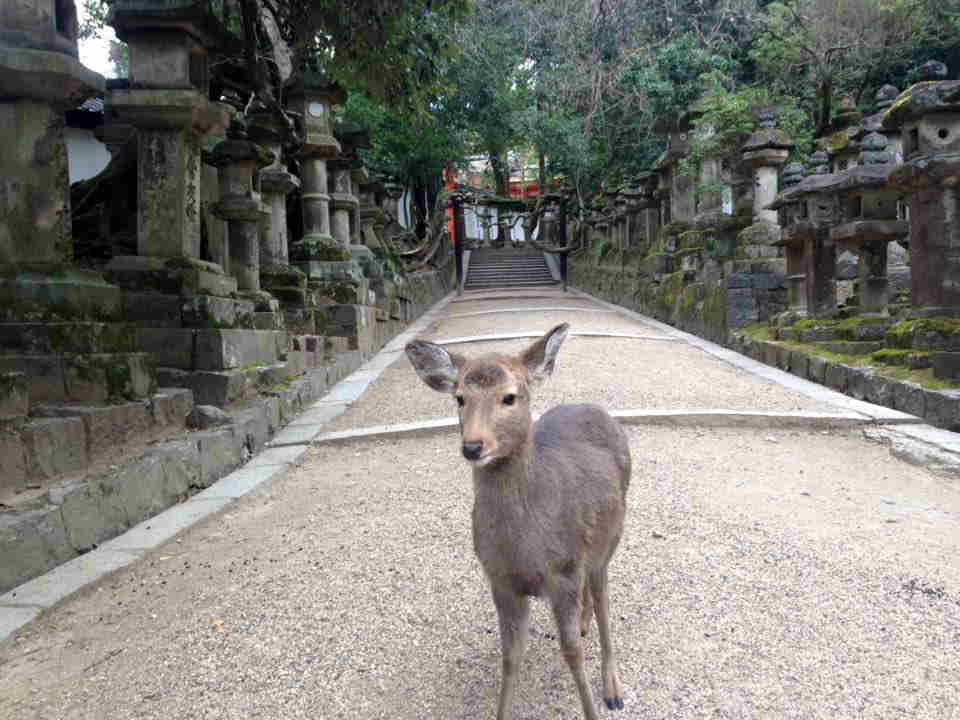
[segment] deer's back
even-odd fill
[[[556,478],[567,484],[579,486],[585,492],[597,491],[604,494],[616,490],[621,499],[625,498],[629,483],[631,460],[626,436],[619,424],[602,407],[586,404],[557,406],[546,412],[535,425],[534,442],[538,460],[535,466],[548,477]]]

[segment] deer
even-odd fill
[[[548,410],[534,423],[531,411],[531,391],[553,373],[559,349],[570,329],[567,323],[556,326],[516,356],[492,354],[470,359],[429,341],[415,340],[405,345],[405,352],[420,378],[433,390],[453,395],[458,406],[463,456],[472,466],[474,493],[472,524],[474,550],[488,581],[498,618],[502,655],[502,670],[497,719],[509,720],[529,630],[530,598],[545,598],[552,607],[562,654],[573,676],[586,720],[597,720],[598,714],[585,673],[582,641],[595,614],[601,649],[601,672],[604,704],[612,711],[624,708],[623,693],[611,640],[608,583],[608,565],[622,536],[631,467],[630,449],[623,429],[602,407],[587,404],[561,405]]]

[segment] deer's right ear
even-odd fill
[[[465,360],[461,356],[448,352],[444,347],[430,342],[416,340],[406,344],[405,351],[407,356],[419,376],[428,386],[437,391],[445,393],[453,393],[455,388],[459,369]]]

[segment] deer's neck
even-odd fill
[[[516,499],[527,494],[531,480],[534,461],[533,443],[528,441],[524,443],[518,452],[482,467],[475,467],[473,471],[476,489],[479,494],[485,496],[499,496],[506,499]]]

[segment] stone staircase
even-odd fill
[[[479,290],[504,287],[535,287],[552,286],[557,284],[550,272],[542,252],[536,252],[511,250],[481,249],[471,253],[464,290]]]

